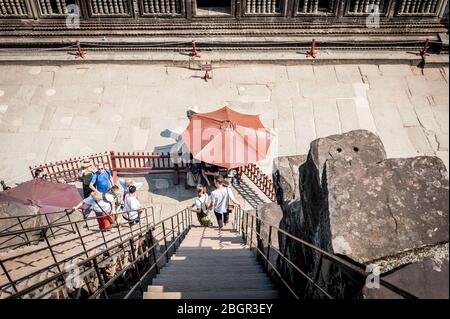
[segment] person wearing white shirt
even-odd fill
[[[220,230],[224,225],[226,226],[228,222],[229,218],[228,207],[229,201],[233,202],[236,206],[240,206],[240,202],[237,202],[230,188],[224,186],[224,180],[223,176],[219,175],[220,176],[216,176],[214,181],[216,188],[211,194],[211,200],[215,215],[216,216],[219,228]]]
[[[123,191],[123,200],[124,200],[129,191],[129,187],[132,186],[134,186],[137,190],[141,188],[143,184],[138,182],[135,182],[131,179],[119,179],[119,184]]]
[[[136,187],[132,185],[128,189],[128,193],[125,197],[124,202],[123,212],[122,214],[123,218],[127,220],[128,221],[130,225],[132,225],[138,222],[139,222],[140,217],[141,205],[136,196]]]
[[[92,209],[95,213],[101,230],[110,230],[111,226],[111,222],[110,217],[111,212],[114,208],[114,197],[110,194],[103,194],[99,192],[92,192],[89,197],[88,197],[83,200],[77,205],[72,208],[78,209],[84,205],[89,207],[85,211],[84,209],[83,216],[86,221]],[[88,229],[87,223],[83,227]]]

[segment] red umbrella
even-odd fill
[[[182,137],[190,151],[195,159],[219,166],[229,168],[237,167],[263,160],[267,155],[271,140],[271,135],[269,130],[265,128],[259,118],[259,115],[250,115],[237,112],[227,107],[224,107],[214,112],[194,114],[186,130],[182,133]]]
[[[2,192],[0,192],[0,202],[15,202],[39,207],[41,212],[45,214],[64,210],[65,209],[71,208],[79,203],[82,199],[76,187],[72,185],[51,182],[40,179],[33,179],[33,180],[23,183],[18,186]]]

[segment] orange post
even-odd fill
[[[310,56],[313,58],[316,58],[317,53],[316,48],[316,40],[314,39],[312,39],[311,47],[309,51],[306,52],[306,55],[307,57]]]
[[[196,41],[194,40],[192,40],[192,48],[191,57],[200,57],[199,52],[196,47]]]
[[[428,37],[425,41],[423,48],[417,55],[420,55],[421,56],[424,61],[425,59],[425,57],[430,55],[429,54],[427,51],[429,47],[429,41]]]
[[[205,71],[205,73],[203,77],[201,77],[206,83],[208,79],[212,79],[212,78],[209,73],[209,71],[212,71],[212,65],[210,64],[203,64],[201,67],[202,71]]]
[[[81,48],[80,42],[78,39],[76,42],[76,48],[77,50],[75,54],[75,58],[80,58],[84,59],[86,54],[86,51],[82,49]]]

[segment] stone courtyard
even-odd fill
[[[123,151],[154,151],[174,143],[169,131],[180,133],[187,126],[186,109],[196,105],[200,112],[212,111],[225,105],[244,113],[261,114],[262,123],[276,131],[277,140],[272,151],[278,156],[308,153],[310,141],[317,138],[361,128],[377,133],[384,144],[388,158],[434,155],[441,157],[448,169],[449,117],[448,67],[420,69],[410,65],[291,65],[287,66],[266,64],[230,65],[223,64],[215,67],[212,74],[213,79],[206,82],[201,79],[202,72],[180,67],[167,67],[156,64],[83,64],[72,65],[0,65],[0,177],[10,185],[31,179],[27,166],[110,150]]]

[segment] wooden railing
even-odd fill
[[[115,177],[116,176],[170,173],[174,173],[174,184],[179,185],[179,174],[186,171],[188,162],[181,158],[175,158],[173,154],[167,153],[157,154],[145,152],[118,152],[112,151],[56,162],[52,162],[40,165],[29,167],[33,178],[37,178],[36,170],[42,170],[41,177],[51,181],[56,181],[61,177],[67,182],[78,181],[77,175],[81,168],[80,163],[85,158],[91,159],[94,164],[102,163],[108,165]],[[276,196],[272,179],[254,164],[250,164],[238,168],[238,180],[244,173],[271,201],[275,201]]]
[[[111,161],[110,156],[108,152],[94,154],[86,156],[75,158],[70,158],[69,160],[65,160],[56,162],[51,162],[44,164],[32,166],[29,167],[32,177],[34,178],[38,177],[36,173],[40,170],[42,171],[41,175],[44,179],[52,181],[56,181],[60,178],[63,178],[66,182],[70,182],[77,181],[78,179],[77,175],[81,168],[81,161],[86,158],[91,160],[95,166],[100,163],[106,164],[111,168]]]
[[[179,173],[185,171],[187,164],[184,160],[176,158],[172,155],[168,153],[159,154],[155,154],[140,152],[119,152],[112,151],[55,162],[50,162],[45,164],[30,166],[29,168],[33,178],[37,178],[40,169],[40,177],[52,181],[56,181],[61,178],[68,182],[73,182],[78,180],[77,175],[81,168],[81,161],[84,159],[91,159],[94,165],[102,163],[108,166],[115,176],[119,176],[143,174],[174,173],[175,185],[179,183]]]
[[[255,164],[251,164],[238,168],[238,179],[240,179],[243,173],[272,201],[276,201],[276,197],[275,190],[272,179],[266,174],[264,174],[260,168]]]

